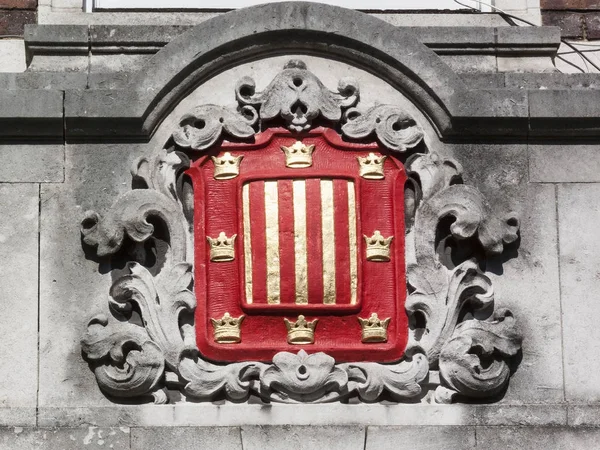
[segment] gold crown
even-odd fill
[[[208,236],[207,235],[207,239],[210,245],[210,260],[214,262],[222,262],[233,261],[235,256],[234,249],[234,242],[237,235],[235,234],[229,239],[224,232],[220,232],[219,236],[215,239]]]
[[[218,320],[211,318],[211,322],[214,328],[214,340],[218,343],[237,343],[241,342],[241,324],[245,318],[244,314],[237,318],[232,318],[227,311],[222,318]]]
[[[365,319],[358,317],[358,320],[362,328],[362,337],[361,341],[365,343],[387,342],[387,329],[391,319],[387,318],[381,321],[376,313],[372,313],[368,319]]]
[[[222,157],[211,157],[215,167],[214,174],[214,178],[218,180],[223,180],[235,178],[239,175],[240,163],[243,157],[244,156],[232,156],[230,152],[225,152]]]
[[[318,320],[318,318],[308,323],[303,315],[299,315],[297,322],[292,322],[285,318],[284,319],[285,324],[288,331],[287,340],[288,344],[310,344],[314,343],[314,333]]]
[[[366,179],[384,179],[384,171],[383,167],[386,156],[377,155],[373,153],[369,153],[369,155],[365,157],[357,157],[360,167],[359,172],[360,176]]]
[[[390,261],[390,246],[393,239],[393,235],[385,239],[378,230],[375,230],[374,235],[371,237],[364,235],[364,238],[367,244],[366,255],[367,261],[371,261],[384,262]]]
[[[311,144],[307,146],[300,141],[296,141],[291,147],[281,146],[281,148],[285,154],[286,158],[286,167],[295,168],[304,168],[312,166],[312,155],[315,146]]]

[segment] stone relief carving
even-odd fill
[[[496,217],[479,190],[461,183],[461,165],[428,152],[422,143],[423,131],[408,113],[395,105],[379,105],[361,113],[355,106],[360,99],[357,83],[342,79],[337,92],[329,91],[302,61],[290,61],[264,91],[256,93],[254,81],[245,76],[234,90],[240,108],[236,111],[213,105],[199,106],[183,117],[173,135],[174,145],[163,149],[156,157],[138,159],[131,170],[138,188],[121,196],[106,215],[87,211],[80,227],[84,243],[95,248],[99,257],[109,257],[121,250],[126,239],[139,244],[130,252],[127,273],[112,283],[107,311],[91,319],[82,341],[83,353],[93,369],[100,388],[113,399],[153,397],[156,403],[168,402],[168,389],[178,390],[190,400],[208,400],[219,397],[241,402],[253,394],[268,402],[328,402],[354,397],[370,403],[385,397],[396,401],[424,398],[429,388],[435,389],[430,401],[448,403],[465,398],[481,398],[497,396],[509,383],[511,359],[519,352],[522,340],[516,320],[508,309],[495,310],[492,282],[478,267],[483,257],[502,253],[505,245],[517,240],[519,224],[515,216]],[[214,363],[204,359],[196,346],[194,328],[206,325],[192,322],[197,299],[192,291],[193,241],[189,194],[183,182],[183,173],[190,164],[189,154],[194,158],[223,138],[247,140],[279,118],[293,132],[307,131],[323,120],[336,126],[343,137],[350,140],[376,139],[386,150],[404,152],[420,147],[404,161],[411,189],[406,196],[406,272],[408,291],[405,307],[410,321],[409,342],[402,360],[394,363],[361,362],[339,363],[324,352],[277,353],[271,362]],[[153,243],[158,229],[166,230],[168,244],[158,270],[145,267],[138,253],[159,250],[140,248],[141,243]],[[464,248],[468,257],[458,261],[450,255],[454,247]]]

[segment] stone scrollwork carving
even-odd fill
[[[204,401],[219,397],[241,402],[253,394],[268,402],[331,402],[354,396],[369,403],[385,398],[397,401],[423,398],[439,402],[496,396],[506,388],[511,372],[511,360],[519,353],[522,340],[514,314],[504,308],[496,310],[492,282],[479,267],[486,255],[502,254],[504,247],[518,238],[519,221],[512,213],[499,219],[478,189],[462,184],[460,164],[425,150],[408,156],[404,162],[415,193],[407,196],[406,268],[409,288],[405,308],[411,322],[410,339],[403,360],[393,363],[359,362],[339,363],[326,353],[277,353],[271,362],[214,363],[203,359],[195,344],[195,328],[211,325],[194,323],[195,296],[192,290],[193,239],[189,199],[183,186],[183,172],[191,164],[185,152],[207,150],[226,134],[228,139],[251,139],[264,122],[280,116],[293,132],[309,130],[319,116],[338,125],[346,139],[377,139],[382,146],[393,152],[407,152],[423,141],[423,132],[414,119],[399,107],[383,104],[361,113],[356,108],[360,92],[355,82],[342,80],[337,93],[330,91],[299,61],[290,61],[263,92],[256,92],[253,80],[244,77],[235,88],[239,109],[235,111],[212,105],[199,106],[183,117],[173,135],[174,146],[135,162],[132,171],[135,189],[118,198],[109,213],[86,212],[80,227],[84,244],[95,248],[98,257],[124,256],[130,259],[125,272],[115,279],[105,311],[90,320],[81,346],[102,390],[113,399],[152,396],[157,403],[169,401],[167,389],[177,389],[190,400]],[[160,263],[147,268],[137,253],[147,251],[160,253]],[[140,245],[157,239],[157,233],[166,244],[166,248],[140,249]],[[434,395],[427,397],[426,387],[434,387]],[[463,250],[459,256],[452,253],[457,247]]]
[[[255,134],[254,126],[259,118],[256,110],[250,106],[242,107],[238,113],[216,105],[204,105],[196,108],[181,118],[178,129],[173,134],[173,138],[176,144],[183,148],[189,148],[193,150],[204,150],[212,146],[221,136],[224,131],[233,138],[248,138]]]
[[[340,80],[337,93],[328,90],[315,75],[308,71],[304,62],[292,59],[267,87],[263,92],[256,92],[255,81],[249,77],[241,78],[236,87],[236,97],[240,105],[250,105],[260,108],[260,116],[262,120],[269,120],[279,116],[284,119],[290,130],[298,132],[310,129],[312,125],[313,120],[320,116],[331,121],[339,121],[342,116],[342,109],[351,107],[357,103],[359,98],[359,87],[354,79],[344,78]]]
[[[510,311],[504,309],[496,312],[486,320],[469,320],[458,324],[451,339],[446,342],[442,348],[439,358],[439,368],[443,384],[436,389],[436,397],[442,402],[450,402],[454,395],[461,394],[468,397],[481,398],[495,395],[504,388],[510,376],[510,369],[506,361],[517,354],[521,346],[521,337],[515,319]]]
[[[380,142],[389,149],[400,152],[405,152],[409,149],[413,148],[422,141],[424,134],[422,129],[408,113],[399,107],[391,105],[378,105],[363,113],[354,107],[346,112],[346,118],[347,122],[342,126],[342,132],[347,136],[354,139],[363,139],[374,133]]]

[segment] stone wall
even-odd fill
[[[270,13],[231,29],[234,35],[244,27],[283,29],[312,49],[279,50],[280,41],[271,41],[276,53],[255,54],[186,81],[188,69],[209,44],[203,37],[215,21],[193,27],[64,26],[27,28],[25,36],[30,63],[27,72],[0,74],[0,200],[1,334],[4,340],[0,348],[0,449],[50,448],[189,448],[200,445],[220,449],[286,448],[313,449],[527,448],[594,449],[600,437],[600,387],[597,382],[600,308],[596,299],[600,284],[596,231],[599,220],[600,75],[590,74],[570,75],[553,72],[552,60],[560,44],[557,28],[512,29],[499,16],[486,16],[484,26],[470,27],[471,15],[452,19],[462,27],[403,27],[415,17],[396,17],[372,31],[387,32],[395,39],[363,41],[388,48],[387,57],[403,62],[387,73],[383,68],[321,50],[313,33],[332,11],[305,12],[288,5],[269,23]],[[372,106],[383,100],[406,107],[424,128],[429,148],[462,163],[464,183],[481,191],[497,212],[515,211],[521,219],[520,242],[501,256],[486,262],[485,273],[494,283],[497,305],[512,309],[523,330],[523,347],[506,392],[489,402],[438,404],[428,396],[412,403],[361,403],[355,401],[317,405],[264,403],[257,399],[240,404],[220,399],[210,402],[190,402],[176,389],[170,389],[171,403],[165,405],[109,400],[100,390],[79,343],[91,316],[106,307],[112,279],[109,265],[81,242],[80,222],[86,210],[107,211],[117,197],[131,190],[130,165],[140,156],[151,155],[164,146],[182,114],[199,103],[234,104],[233,86],[241,76],[252,75],[261,89],[280,71],[287,58],[302,58],[330,90],[348,73],[360,81],[363,104]],[[434,95],[417,98],[400,82],[413,73]],[[348,24],[363,22],[354,15],[336,30],[339,35],[358,32]],[[229,36],[233,42],[255,43],[250,31],[247,36]],[[351,39],[336,41],[353,49]],[[295,20],[301,11],[309,20]]]
[[[542,23],[545,25],[560,26],[563,37],[577,39],[592,40],[600,38],[600,3],[588,0],[541,0],[542,16]]]
[[[2,0],[0,3],[0,35],[14,35],[19,36],[23,34],[24,26],[26,24],[37,23],[37,0]]]

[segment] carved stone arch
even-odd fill
[[[495,308],[491,280],[478,268],[482,258],[503,252],[504,246],[516,240],[520,224],[512,214],[497,218],[479,190],[461,183],[461,164],[420,144],[424,135],[421,121],[396,104],[378,103],[367,108],[360,105],[360,88],[353,80],[341,79],[337,88],[325,84],[298,58],[289,61],[267,86],[258,86],[246,76],[230,87],[238,105],[196,104],[178,118],[166,145],[160,151],[137,160],[131,171],[138,188],[121,196],[107,214],[86,213],[81,228],[84,244],[94,247],[99,256],[111,257],[122,249],[125,242],[152,243],[158,225],[168,232],[168,244],[161,269],[154,273],[144,266],[138,246],[129,252],[128,273],[116,279],[110,291],[110,312],[91,319],[81,345],[102,390],[113,398],[132,397],[141,400],[150,393],[158,403],[168,401],[168,389],[180,390],[189,400],[201,401],[221,397],[240,402],[255,394],[265,401],[296,402],[328,402],[354,397],[369,402],[385,399],[416,401],[432,388],[431,401],[450,402],[459,397],[494,397],[508,385],[510,361],[520,350],[521,336],[511,311]],[[360,150],[369,161],[351,155],[354,165],[381,164],[384,156],[417,187],[406,235],[405,276],[409,288],[401,305],[411,319],[425,322],[424,330],[413,328],[400,360],[353,358],[337,360],[325,351],[277,351],[271,359],[232,358],[219,361],[205,357],[196,338],[199,328],[206,334],[208,316],[204,323],[181,320],[197,308],[199,273],[193,268],[210,262],[194,257],[194,237],[208,259],[208,244],[220,252],[215,258],[230,261],[237,233],[194,236],[198,228],[191,225],[188,197],[182,189],[182,175],[213,159],[215,167],[223,161],[235,167],[248,151],[258,150],[277,133],[284,137],[283,152],[295,140],[305,149],[325,142],[348,153]],[[220,25],[218,21],[195,29],[174,42],[154,59],[156,86],[151,75],[143,75],[129,86],[140,96],[131,108],[146,107],[136,132],[149,137],[173,103],[205,77],[220,72],[231,61],[206,52],[213,62],[202,62],[196,47],[191,63],[175,45],[189,39],[196,43],[201,35]],[[404,34],[405,45],[397,55],[407,63],[395,76],[419,85],[426,77],[428,84],[410,92],[409,98],[423,94],[416,107],[434,122],[444,116],[453,125],[448,110],[457,96],[470,94],[454,74],[408,32]],[[369,21],[376,20],[344,9],[308,4],[285,4],[250,8],[250,13],[263,17],[266,10],[281,13],[277,8],[289,8],[294,18],[307,16],[300,27],[285,14],[275,28],[292,32],[292,50],[315,46],[313,39],[325,39],[326,43],[345,41],[345,51],[357,43],[358,30],[353,38],[313,29],[325,24],[322,20],[338,12]],[[475,241],[485,252],[448,266],[439,255],[439,223],[450,218],[448,236],[458,242]],[[227,343],[235,343],[244,317],[227,314],[211,318],[217,343],[217,330],[226,335]],[[240,25],[241,40],[252,27],[262,30],[256,39],[269,38],[272,29],[233,12],[232,23]],[[360,319],[362,328],[369,327],[387,340],[388,320],[374,316]],[[376,234],[365,236],[366,244],[389,248],[391,240]],[[167,64],[174,64],[178,75],[159,81]],[[374,43],[383,46],[382,39],[402,36],[386,28]],[[300,314],[296,325],[310,335],[310,326]],[[358,51],[346,54],[349,63],[366,56]],[[238,55],[234,40],[228,56],[234,59]],[[132,311],[140,312],[141,325],[132,320]],[[236,178],[235,168],[222,179]],[[430,74],[441,75],[436,82]]]
[[[70,137],[84,136],[107,135],[145,140],[151,136],[160,122],[191,89],[231,66],[276,54],[310,54],[346,61],[373,73],[405,94],[427,114],[441,137],[473,134],[489,136],[511,132],[512,136],[525,133],[527,125],[527,109],[511,100],[511,91],[472,90],[431,50],[421,43],[411,30],[399,28],[374,17],[348,9],[317,3],[285,2],[259,5],[210,19],[178,37],[158,52],[131,80],[123,89],[105,90],[66,91],[66,118]],[[330,24],[336,24],[334,31]]]

